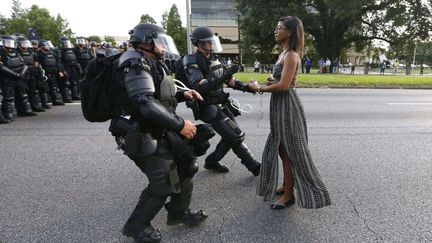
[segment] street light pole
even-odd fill
[[[417,40],[415,43],[414,54],[413,61],[414,69],[416,66],[416,54],[417,44]]]
[[[187,32],[187,51],[189,55],[192,54],[192,44],[190,40],[191,28],[191,0],[186,0],[186,10],[187,28],[186,26]]]

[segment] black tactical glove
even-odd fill
[[[227,82],[232,78],[233,74],[237,73],[239,69],[238,65],[233,65],[231,66],[224,71],[223,78]]]
[[[256,91],[252,90],[249,86],[249,85],[242,82],[238,80],[236,80],[235,83],[234,89],[236,90],[240,90],[244,92],[248,92],[254,94],[256,94]]]

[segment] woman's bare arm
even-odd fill
[[[277,83],[272,84],[268,86],[262,86],[260,89],[261,92],[281,92],[285,91],[289,89],[296,74],[299,61],[299,56],[296,52],[292,51],[290,51],[284,56],[283,63],[283,68],[281,76],[281,81]]]

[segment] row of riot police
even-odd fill
[[[6,35],[1,37],[0,58],[0,103],[1,108],[0,117],[0,123],[8,123],[14,120],[16,115],[23,116],[33,116],[37,114],[33,112],[42,112],[50,108],[50,103],[53,105],[63,105],[80,99],[79,82],[85,73],[85,69],[92,58],[94,58],[87,46],[87,41],[79,36],[76,40],[76,44],[75,48],[67,37],[60,37],[60,47],[55,49],[50,40],[29,40],[22,35],[14,36],[10,36]]]

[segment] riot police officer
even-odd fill
[[[46,110],[42,106],[39,91],[39,87],[42,86],[37,84],[44,81],[40,78],[40,69],[37,60],[35,60],[35,56],[31,49],[32,47],[31,42],[26,38],[21,36],[17,38],[18,51],[29,69],[25,78],[29,89],[29,95],[31,107],[33,111],[42,112]],[[41,90],[46,92],[48,90]]]
[[[39,40],[39,46],[38,59],[39,63],[45,71],[45,75],[46,75],[49,88],[49,95],[54,106],[59,105],[64,105],[63,99],[59,89],[58,83],[58,79],[64,77],[63,73],[56,57],[53,51],[54,46],[52,44],[50,40]],[[45,96],[40,98],[45,99]],[[43,99],[42,102],[46,102]]]
[[[74,49],[74,52],[76,56],[77,60],[80,65],[83,72],[82,76],[86,75],[85,74],[86,69],[89,63],[92,58],[90,50],[87,46],[87,40],[83,37],[77,37],[76,40],[76,45]]]
[[[64,102],[69,103],[73,100],[79,100],[80,98],[78,89],[80,76],[83,72],[75,54],[73,45],[67,37],[64,36],[59,39],[60,44],[58,52],[60,60],[65,72],[66,76],[59,82],[59,86]]]
[[[3,97],[2,93],[1,88],[3,84],[3,75],[0,75],[0,124],[6,124],[10,122],[9,120],[5,119],[2,113],[2,105]],[[0,51],[2,48],[2,40],[0,36]]]
[[[118,95],[116,113],[118,117],[112,120],[110,129],[119,145],[148,178],[149,184],[143,191],[137,205],[124,226],[122,233],[127,236],[132,237],[138,242],[159,242],[161,238],[160,232],[151,225],[151,221],[164,205],[168,212],[167,225],[174,225],[180,223],[196,225],[205,220],[207,216],[202,211],[194,212],[189,209],[193,189],[192,178],[199,168],[194,156],[188,149],[186,141],[194,138],[197,129],[192,122],[181,118],[175,114],[177,102],[187,99],[202,99],[198,92],[192,90],[184,92],[177,92],[173,79],[163,62],[164,54],[177,51],[174,43],[161,27],[153,24],[138,24],[129,33],[133,49],[122,53],[118,62],[118,90],[123,90],[124,95]],[[170,202],[166,203],[167,197],[171,196]],[[130,119],[126,119],[127,115],[131,115]],[[123,136],[122,131],[127,131]]]
[[[197,49],[196,53],[192,55],[186,55],[183,60],[185,75],[189,85],[203,96],[205,102],[199,102],[198,106],[194,106],[194,115],[203,121],[212,125],[213,129],[221,136],[221,140],[217,145],[215,151],[206,158],[204,168],[222,173],[230,172],[228,168],[220,162],[220,161],[230,149],[241,159],[241,163],[256,176],[259,174],[260,164],[254,157],[247,147],[243,142],[245,134],[239,127],[232,113],[237,111],[229,108],[228,94],[223,91],[223,85],[226,84],[234,89],[254,93],[247,84],[235,79],[232,75],[238,71],[238,66],[234,65],[225,70],[215,53],[222,51],[218,36],[213,33],[213,31],[206,27],[196,27],[191,34],[191,40],[193,44]]]
[[[15,111],[15,106],[19,116],[32,116],[37,114],[32,111],[28,96],[28,87],[24,79],[28,68],[23,59],[16,50],[15,39],[10,36],[2,36],[2,43],[3,46],[1,52],[0,70],[3,77],[1,89],[4,97],[3,102],[3,114],[5,118],[11,121],[14,119]],[[15,105],[15,100],[17,101]]]

